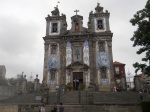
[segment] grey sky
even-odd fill
[[[51,15],[51,12],[57,4],[57,0],[0,0],[0,65],[5,65],[7,70],[6,77],[14,77],[19,74],[23,71],[28,77],[32,74],[35,79],[37,73],[42,80],[43,71],[44,49],[44,45],[43,47],[44,42],[42,37],[45,37],[46,25],[45,17],[49,14]],[[94,11],[98,1],[99,1],[101,6],[104,7],[104,10],[108,10],[110,13],[110,28],[113,34],[113,60],[121,62],[126,64],[126,73],[130,70],[131,74],[135,75],[132,65],[136,61],[140,62],[142,56],[137,55],[136,52],[137,48],[132,47],[133,42],[130,41],[131,36],[132,38],[133,32],[137,29],[128,22],[138,10],[143,9],[145,5],[147,0],[59,0],[60,1],[59,8],[60,13],[65,13],[67,18],[68,30],[71,26],[71,16],[73,16],[76,9],[81,10],[78,14],[83,16],[84,20],[83,21],[83,25],[87,28],[87,24],[89,13],[92,9]]]

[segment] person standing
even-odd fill
[[[60,103],[59,112],[64,112],[64,105],[63,107],[62,103]]]
[[[55,102],[53,105],[53,110],[50,111],[52,112],[57,112],[57,107]]]
[[[117,92],[117,89],[116,91],[117,87],[118,86],[114,85],[113,90],[115,92]]]
[[[41,106],[40,112],[45,112],[45,110],[44,106]]]
[[[143,96],[142,91],[139,91],[140,99],[142,102],[143,100]]]

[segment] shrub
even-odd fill
[[[150,112],[150,101],[143,101],[141,102],[142,112]]]
[[[82,90],[84,90],[86,86],[85,84],[80,84],[81,91]]]

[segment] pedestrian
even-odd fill
[[[114,85],[113,90],[115,92],[117,92],[117,89],[116,91],[117,87],[118,86]]]
[[[53,105],[53,110],[52,108],[51,112],[57,112],[57,107],[55,102]]]
[[[140,100],[143,101],[143,96],[142,91],[139,91],[140,96]]]
[[[43,106],[42,104],[40,111],[41,112],[45,112],[44,104]]]
[[[59,110],[59,112],[64,112],[64,105],[63,107],[62,103],[60,103]]]

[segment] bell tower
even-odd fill
[[[61,17],[59,12],[58,5],[52,12],[51,10],[52,16],[48,15],[46,18],[47,23],[46,34],[47,36],[58,35],[63,32],[67,30],[66,15],[64,14],[61,15]]]
[[[99,33],[97,32],[101,32],[110,31],[109,22],[109,17],[110,13],[108,13],[107,9],[104,13],[103,11],[103,7],[100,6],[100,3],[98,3],[96,9],[95,7],[95,11],[93,14],[93,11],[90,12],[89,17],[88,27],[91,31]]]
[[[60,39],[60,35],[66,31],[67,29],[66,15],[64,14],[59,15],[61,14],[60,13],[57,5],[52,12],[51,10],[51,16],[49,15],[45,18],[46,20],[46,35],[44,38],[43,36],[44,42],[44,60],[43,74],[43,78],[44,84],[45,84],[49,85],[51,90],[55,90],[55,86],[60,84],[59,78],[61,73],[60,66],[61,55],[60,48],[62,48],[61,46]]]

